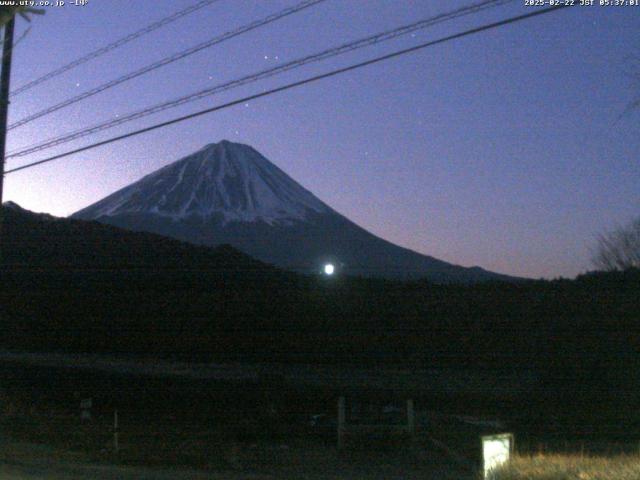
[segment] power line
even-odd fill
[[[365,61],[308,78],[216,106],[134,131],[63,153],[8,170],[7,174],[12,173],[30,168],[102,146],[178,123],[210,113],[228,108],[233,106],[305,85],[316,81],[346,73],[357,69],[421,50],[425,48],[500,27],[554,11],[568,8],[569,4],[563,4],[538,10],[528,13],[478,27],[432,41],[424,43]]]
[[[313,63],[369,46],[383,42],[462,16],[476,13],[486,9],[513,2],[515,0],[484,0],[477,3],[393,29],[334,47],[255,73],[180,97],[85,128],[81,129],[31,145],[21,150],[10,152],[7,158],[21,157],[66,143],[108,129],[169,109],[173,108],[225,91],[248,84]]]
[[[11,92],[10,96],[15,96],[47,81],[91,60],[101,56],[147,34],[163,27],[181,18],[197,11],[220,0],[201,0],[195,4],[149,25],[142,29],[128,35],[73,61],[46,74],[22,86]]]
[[[177,61],[230,39],[278,20],[325,1],[327,0],[305,0],[291,7],[287,8],[263,18],[213,38],[139,69],[54,105],[33,114],[9,125],[8,131],[19,127],[90,97],[128,81]]]

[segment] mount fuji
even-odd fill
[[[325,262],[332,262],[348,274],[392,278],[425,278],[438,283],[461,282],[466,283],[493,280],[514,280],[514,278],[490,272],[478,267],[467,268],[451,264],[395,245],[368,232],[334,210],[296,182],[252,147],[223,140],[216,144],[210,144],[198,151],[158,170],[72,215],[76,219],[93,220],[131,230],[150,232],[197,244],[214,246],[227,243],[260,260],[300,272],[317,272]]]

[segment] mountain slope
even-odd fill
[[[234,273],[251,271],[261,274],[276,274],[277,270],[240,252],[228,245],[223,245],[213,248],[198,246],[150,233],[129,231],[104,224],[54,217],[50,215],[31,212],[12,202],[3,204],[3,250],[0,265],[4,271],[65,272],[87,272],[103,270],[109,270],[121,273],[147,271],[157,274],[179,271],[222,272]]]
[[[348,274],[397,278],[425,277],[435,282],[472,282],[513,278],[486,271],[478,267],[464,268],[397,246],[368,232],[335,211],[297,183],[254,149],[245,145],[221,141],[158,170],[96,203],[74,214],[73,218],[99,221],[132,230],[152,232],[194,243],[212,246],[227,243],[256,258],[289,269],[305,272],[317,271],[324,262],[331,261],[341,266]]]

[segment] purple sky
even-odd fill
[[[32,210],[66,216],[145,175],[221,138],[250,144],[326,203],[368,230],[395,243],[453,263],[529,277],[573,276],[590,268],[590,249],[598,233],[627,222],[640,213],[640,110],[621,116],[628,104],[640,95],[640,81],[629,74],[640,64],[640,7],[592,7],[568,9],[452,42],[263,99],[6,177],[5,198]],[[347,41],[466,5],[473,0],[332,0],[197,54],[10,132],[8,150],[76,129]],[[293,4],[296,0],[223,0],[12,99],[10,122],[175,52]],[[48,8],[45,17],[35,17],[30,31],[16,48],[12,84],[14,88],[190,4],[196,0],[89,0],[88,5]],[[396,40],[190,104],[27,158],[8,160],[8,168],[261,90],[498,19],[530,11],[521,1]],[[19,21],[18,37],[28,24]]]

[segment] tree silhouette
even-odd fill
[[[592,261],[595,267],[601,270],[611,271],[616,270],[627,270],[633,268],[640,268],[640,216],[627,225],[614,230],[599,236]]]

